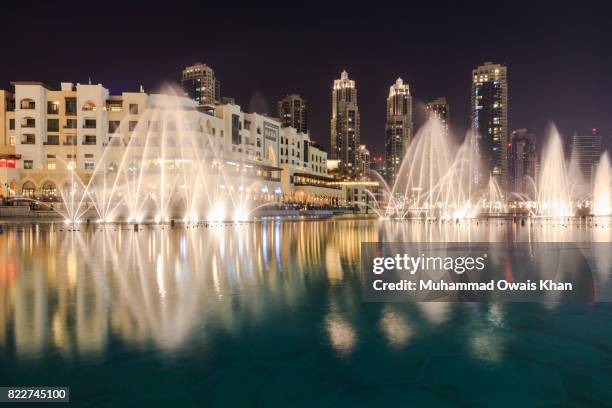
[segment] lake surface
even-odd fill
[[[526,242],[611,242],[610,220],[519,223],[497,220],[439,224],[421,221],[333,220],[268,221],[259,223],[169,228],[142,226],[137,233],[127,226],[82,226],[71,232],[64,224],[10,225],[0,237],[0,385],[70,386],[71,404],[88,406],[162,404],[181,406],[388,406],[392,404],[416,406],[609,406],[612,396],[612,303],[562,305],[545,303],[363,303],[360,292],[360,243],[381,241]],[[595,260],[600,280],[606,281],[611,273],[610,252]]]

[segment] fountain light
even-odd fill
[[[609,157],[607,152],[602,155],[602,156],[597,167],[594,182],[592,209],[593,215],[600,216],[604,216],[612,214],[612,205],[611,201],[612,197],[611,185],[612,181],[611,168]]]
[[[225,212],[223,204],[220,200],[219,202],[216,203],[210,211],[208,215],[208,219],[212,221],[223,221],[223,220],[225,216]]]
[[[235,210],[233,219],[235,222],[244,221],[248,220],[248,213],[244,207],[240,207]]]
[[[453,214],[453,218],[456,219],[460,219],[467,218],[468,212],[467,213],[468,209],[464,207],[463,208],[457,209]]]

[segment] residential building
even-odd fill
[[[571,140],[571,144],[570,149],[574,158],[577,162],[580,172],[587,182],[592,182],[595,174],[595,170],[603,151],[602,144],[602,136],[597,128],[593,128],[588,132],[582,132],[579,134],[574,134]]]
[[[376,208],[389,197],[385,197],[385,192],[381,189],[379,181],[373,180],[341,180],[334,183],[346,190],[346,203],[347,205],[360,207],[364,212],[369,212],[372,208]]]
[[[331,142],[331,158],[335,160],[339,160],[339,172],[342,177],[354,177],[358,171],[358,147],[360,143],[360,116],[357,98],[357,90],[355,81],[349,78],[347,71],[342,71],[340,79],[334,80],[332,92]]]
[[[182,72],[181,83],[182,88],[188,98],[195,100],[199,106],[206,107],[210,107],[221,101],[220,81],[216,77],[213,69],[208,65],[201,63],[195,63],[194,65],[186,67]]]
[[[9,196],[15,194],[17,190],[18,171],[16,168],[19,157],[15,152],[15,100],[13,94],[4,90],[0,90],[0,184],[0,196]]]
[[[384,177],[385,175],[385,166],[384,168],[385,163],[384,158],[381,156],[375,156],[372,158],[371,165],[371,169],[375,171]]]
[[[486,61],[483,65],[479,66],[472,71],[471,110],[471,126],[477,133],[477,141],[475,145],[482,167],[475,176],[474,180],[479,186],[484,187],[492,176],[504,193],[505,192],[507,177],[507,147],[508,125],[508,87],[507,66],[500,64],[494,64]]]
[[[366,145],[360,145],[358,149],[359,161],[359,166],[358,177],[362,179],[366,179],[370,177],[371,161],[370,151],[367,149]]]
[[[527,131],[527,129],[519,129],[511,132],[508,144],[509,162],[509,183],[508,190],[535,199],[535,193],[534,188],[536,177],[537,160],[536,145],[536,135]]]
[[[61,192],[69,189],[75,174],[86,184],[95,174],[115,172],[122,163],[136,166],[144,162],[145,152],[149,154],[163,148],[172,162],[166,164],[173,169],[181,165],[183,156],[197,157],[223,171],[230,181],[248,178],[259,188],[258,200],[285,202],[306,202],[324,204],[341,204],[345,202],[345,191],[333,182],[327,171],[327,152],[309,136],[291,127],[283,128],[277,119],[254,113],[244,113],[237,104],[217,105],[214,110],[201,112],[197,102],[181,96],[150,94],[143,92],[126,92],[112,96],[104,86],[62,83],[60,89],[55,89],[38,82],[14,82],[15,93],[0,91],[0,174],[4,196],[24,196],[48,199],[58,198]],[[160,165],[153,159],[147,166]]]
[[[385,152],[386,152],[385,161],[386,176],[389,182],[392,184],[396,177],[407,149],[412,140],[413,134],[412,107],[412,97],[411,97],[408,84],[405,84],[401,78],[398,78],[395,83],[390,87],[387,102],[386,127]]]
[[[304,133],[308,133],[307,110],[307,105],[306,100],[295,94],[290,94],[277,103],[277,115],[281,123],[282,127],[293,127],[299,132]]]
[[[426,103],[426,110],[429,114],[434,116],[440,120],[442,126],[445,133],[445,137],[449,135],[449,122],[450,118],[449,113],[449,106],[447,101],[445,97],[439,97],[434,100]]]

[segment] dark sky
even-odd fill
[[[416,105],[441,95],[449,98],[452,130],[462,138],[469,122],[470,70],[485,61],[502,62],[508,64],[510,128],[529,127],[541,137],[550,121],[554,121],[564,135],[598,126],[605,135],[612,134],[612,19],[605,2],[571,2],[571,7],[552,2],[471,1],[460,7],[451,2],[402,2],[402,7],[378,8],[360,6],[364,2],[342,3],[286,2],[275,5],[267,2],[251,2],[249,7],[233,2],[166,2],[158,6],[154,3],[81,2],[72,4],[64,1],[40,3],[13,2],[2,5],[0,76],[0,88],[8,89],[10,80],[37,80],[55,87],[62,81],[102,83],[113,92],[137,90],[140,83],[150,92],[166,81],[178,81],[182,67],[197,61],[211,65],[221,81],[222,95],[235,97],[243,109],[274,114],[276,101],[288,93],[300,93],[308,100],[311,137],[328,147],[332,81],[345,69],[357,81],[362,123],[361,138],[377,154],[384,150],[385,101],[389,88],[399,74],[408,83]]]

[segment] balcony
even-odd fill
[[[30,99],[23,99],[20,104],[20,108],[23,110],[34,110],[35,108],[35,101],[34,101]]]
[[[71,97],[65,99],[65,115],[68,116],[76,116],[77,112],[77,109],[76,98]]]
[[[108,101],[106,105],[106,107],[107,111],[112,112],[122,112],[123,110],[123,101]]]
[[[53,115],[57,115],[60,113],[59,106],[59,102],[55,101],[51,102],[48,102],[47,105],[47,114]]]
[[[49,119],[47,125],[47,131],[50,132],[59,132],[59,121],[57,120]]]
[[[26,117],[21,120],[21,128],[35,128],[36,126],[36,122],[34,118]]]
[[[59,145],[59,136],[55,135],[48,135],[47,137],[47,141],[42,144],[46,145]]]
[[[77,140],[76,136],[68,136],[64,142],[63,145],[68,146],[76,146],[77,144]]]
[[[35,143],[35,135],[23,135],[21,142],[22,145],[34,145]]]
[[[96,120],[86,119],[83,124],[83,128],[86,129],[95,129],[96,127]]]
[[[77,123],[76,119],[68,119],[63,127],[65,130],[68,129],[72,129],[76,130],[77,127]]]

